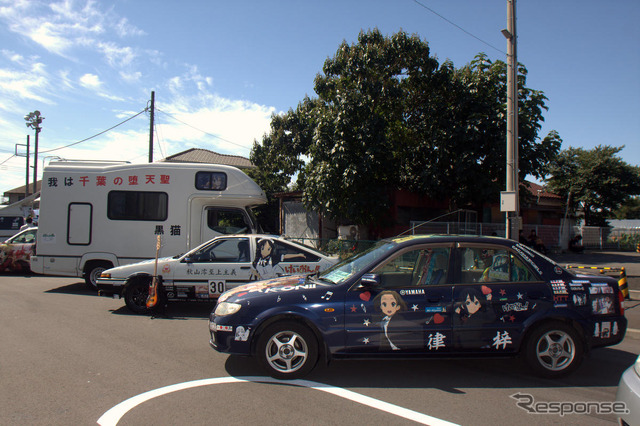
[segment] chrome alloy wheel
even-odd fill
[[[538,341],[536,347],[536,353],[540,365],[549,370],[554,371],[561,371],[571,364],[576,354],[576,346],[571,336],[563,330],[550,330],[543,334]]]
[[[309,356],[309,349],[306,341],[301,335],[293,331],[283,330],[273,335],[266,344],[265,351],[266,360],[272,369],[285,373],[291,373],[296,371],[303,367]]]

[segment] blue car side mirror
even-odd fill
[[[380,276],[376,274],[364,274],[361,279],[361,285],[364,286],[368,287],[372,287],[380,285],[381,279],[380,281]]]

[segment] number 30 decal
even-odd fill
[[[225,290],[225,281],[223,280],[213,280],[209,281],[209,294],[220,294],[224,292]]]

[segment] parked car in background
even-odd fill
[[[37,226],[23,230],[0,244],[0,271],[25,272],[30,272],[30,262],[31,256],[35,254],[36,244]]]
[[[127,306],[136,313],[148,313],[146,303],[150,283],[156,269],[162,284],[160,298],[161,302],[178,301],[213,301],[226,290],[253,281],[287,275],[306,275],[318,273],[337,263],[338,257],[328,257],[312,248],[278,236],[255,234],[244,234],[217,237],[183,255],[158,259],[156,267],[155,259],[105,270],[97,280],[99,295],[123,297]]]
[[[621,402],[625,404],[627,412],[619,416],[620,424],[628,426],[638,424],[640,421],[640,355],[634,364],[627,369],[623,374],[619,383],[616,396],[616,402]]]
[[[587,350],[617,344],[623,339],[628,323],[624,316],[623,299],[616,280],[610,277],[577,275],[523,244],[498,237],[451,236],[410,236],[381,241],[371,249],[356,255],[316,276],[278,278],[237,287],[222,294],[210,316],[210,345],[219,352],[256,357],[271,376],[286,379],[301,377],[310,372],[318,360],[337,358],[390,358],[398,360],[416,357],[500,357],[522,355],[534,373],[548,377],[557,377],[575,371]]]

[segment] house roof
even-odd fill
[[[248,158],[240,156],[221,154],[209,150],[198,148],[192,148],[187,150],[167,157],[160,161],[169,162],[183,162],[196,163],[219,164],[233,166],[241,169],[245,168],[253,168],[255,167]]]
[[[524,183],[530,193],[534,196],[539,196],[542,198],[559,199],[562,198],[558,195],[549,191],[543,186],[533,182],[525,181]]]
[[[4,192],[3,195],[8,197],[11,194],[25,194],[26,185],[22,185],[22,186],[15,188],[9,190]],[[36,181],[36,192],[40,191],[41,189],[41,180]],[[33,183],[29,182],[29,194],[33,193],[32,188],[33,190]]]

